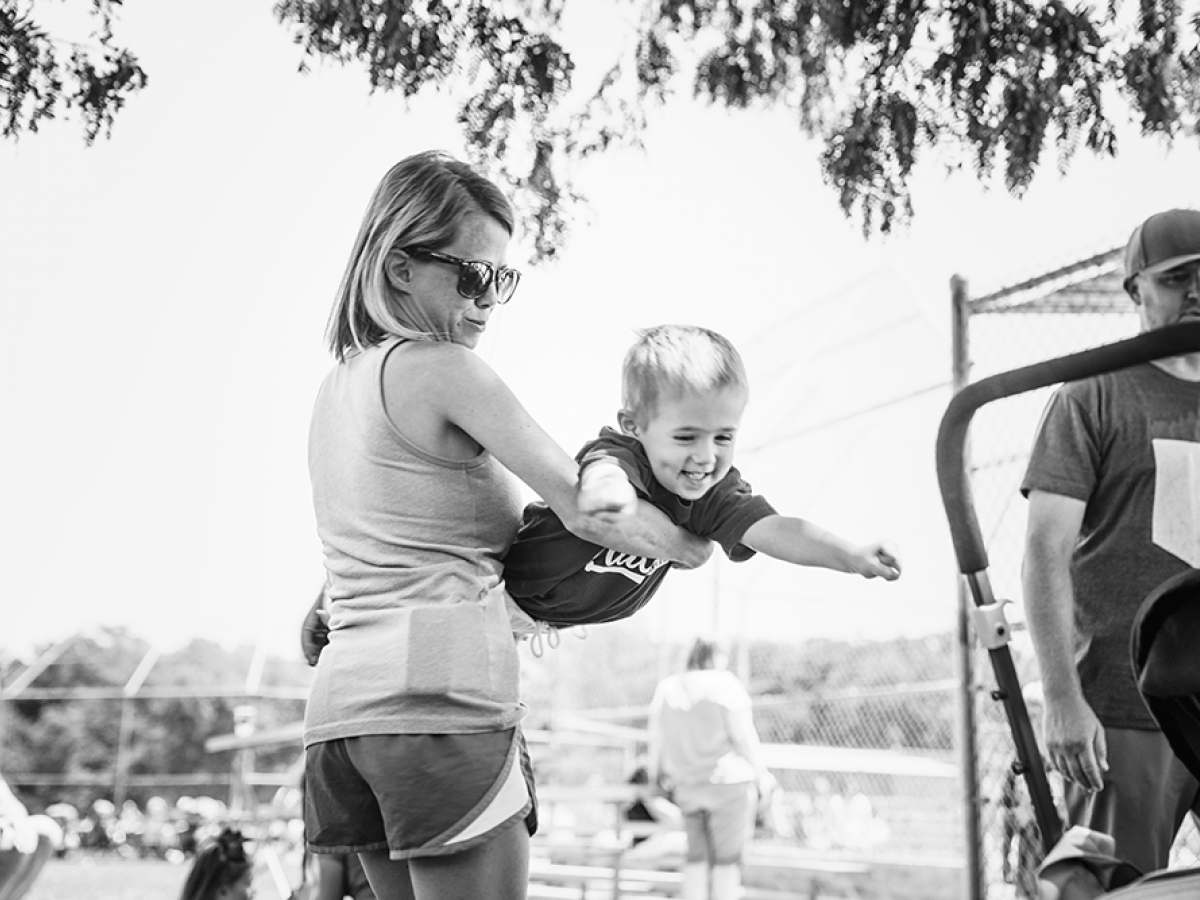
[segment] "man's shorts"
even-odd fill
[[[687,837],[687,862],[707,862],[711,865],[732,865],[740,862],[747,844],[753,833],[757,789],[753,782],[730,784],[679,785],[674,789],[672,798],[684,815],[684,827]]]
[[[537,830],[536,803],[531,763],[519,728],[493,733],[429,735],[371,735],[320,742],[307,748],[305,776],[305,818],[308,849],[315,853],[343,853],[388,850],[391,859],[452,854],[482,844],[522,818],[531,835]]]
[[[1100,793],[1089,792],[1074,783],[1064,785],[1069,823],[1083,825],[1112,837],[1115,842],[1115,856],[1146,873],[1167,867],[1176,833],[1189,812],[1200,814],[1200,787],[1197,779],[1174,753],[1162,731],[1114,728],[1105,726],[1109,770],[1104,775],[1104,787]]]

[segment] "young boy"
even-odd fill
[[[748,398],[747,380],[740,355],[725,337],[697,326],[666,325],[644,330],[626,356],[623,368],[623,407],[618,414],[619,431],[606,427],[576,455],[580,465],[579,510],[594,515],[630,514],[640,499],[655,504],[676,524],[719,543],[733,562],[748,560],[757,551],[791,563],[895,580],[902,569],[896,552],[888,541],[855,545],[803,519],[779,515],[763,497],[755,494],[732,465],[737,433]],[[617,552],[575,537],[543,502],[528,504],[517,535],[503,562],[506,587],[517,608],[509,608],[515,634],[523,637],[541,633],[540,622],[556,628],[616,621],[634,614],[649,601],[674,563]],[[302,646],[309,663],[314,665],[329,631],[320,616],[321,597],[305,619]]]
[[[747,380],[740,356],[727,339],[702,327],[668,324],[643,331],[626,356],[623,368],[623,407],[617,415],[620,431],[606,427],[579,452],[579,509],[598,516],[630,513],[640,499],[655,504],[677,525],[718,542],[732,561],[741,562],[760,552],[791,563],[895,580],[901,571],[897,553],[887,541],[855,545],[803,519],[779,515],[764,498],[753,493],[733,464],[737,433],[748,398]],[[535,621],[558,627],[608,622],[630,616],[649,601],[673,564],[669,561],[643,558],[606,549],[574,536],[543,502],[529,504],[516,538],[503,563],[507,589],[520,610]],[[538,631],[532,622],[515,631]]]

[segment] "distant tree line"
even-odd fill
[[[145,784],[131,784],[125,796],[142,806],[154,794],[173,802],[180,796],[211,793],[221,799],[227,788],[181,783],[182,776],[229,776],[234,764],[234,751],[206,752],[204,743],[211,737],[234,733],[236,707],[246,704],[256,707],[256,729],[262,731],[298,721],[303,717],[304,700],[218,696],[222,689],[231,694],[243,688],[254,655],[251,647],[229,650],[207,640],[195,640],[176,652],[162,655],[147,674],[141,693],[151,695],[122,700],[119,695],[150,649],[149,643],[123,629],[111,628],[75,638],[62,655],[33,681],[24,695],[6,703],[0,719],[0,772],[33,808],[62,800],[82,808],[101,798],[112,799],[122,722],[122,704],[128,701],[128,776]],[[275,660],[266,663],[260,681],[264,692],[280,687],[304,688],[310,677],[304,663]],[[284,772],[299,758],[299,742],[256,748],[255,769],[260,772]],[[0,673],[3,685],[10,685],[25,666],[8,659]],[[45,694],[64,693],[63,688],[94,696],[88,699],[48,699]],[[39,775],[37,781],[22,785],[20,774]],[[153,778],[164,776],[163,784],[153,785]]]
[[[150,648],[147,642],[123,629],[107,629],[79,638],[33,682],[27,698],[7,702],[0,721],[0,770],[34,808],[62,800],[81,808],[100,798],[112,799],[124,702],[130,703],[127,797],[142,806],[154,794],[173,802],[181,795],[207,793],[222,799],[226,788],[183,784],[183,776],[229,777],[235,764],[234,751],[206,752],[207,739],[235,732],[235,708],[251,702],[257,711],[256,729],[262,731],[297,722],[303,718],[304,700],[221,696],[202,687],[240,689],[251,664],[252,648],[230,650],[201,639],[157,660],[137,697],[123,702],[118,696]],[[756,719],[764,741],[936,753],[954,749],[953,636],[948,634],[881,641],[802,640],[786,642],[755,642],[747,647],[748,686],[756,701]],[[659,677],[680,664],[679,647],[666,652],[634,625],[593,628],[581,645],[566,635],[567,647],[534,663],[524,650],[523,696],[529,711],[526,728],[551,727],[556,714],[602,709],[630,710],[626,724],[637,725]],[[289,686],[302,695],[312,672],[298,659],[268,661],[261,677],[262,691]],[[298,761],[299,741],[257,748],[255,771],[282,773]],[[48,688],[100,691],[112,699],[47,699]],[[10,659],[0,673],[6,686],[25,668]],[[40,776],[24,785],[18,780],[21,773]],[[169,693],[176,687],[180,696],[144,696]]]

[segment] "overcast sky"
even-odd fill
[[[450,105],[433,95],[407,107],[398,97],[370,96],[361,71],[322,67],[298,75],[299,52],[264,0],[123,4],[117,35],[139,54],[151,83],[119,116],[112,137],[85,148],[76,122],[50,123],[38,134],[0,145],[0,312],[6,350],[0,357],[7,439],[0,446],[0,537],[7,579],[0,653],[27,657],[32,647],[98,624],[121,624],[167,648],[198,635],[236,644],[264,640],[293,656],[297,621],[322,579],[305,463],[307,421],[316,386],[331,364],[321,339],[329,305],[368,196],[381,174],[400,157],[431,146],[462,153]],[[739,467],[784,512],[805,516],[853,538],[894,537],[908,565],[898,584],[869,584],[763,561],[675,576],[647,626],[680,634],[696,622],[683,608],[720,592],[756,601],[738,625],[756,633],[879,637],[952,627],[954,572],[933,471],[933,437],[949,391],[949,277],[960,271],[979,293],[1120,244],[1143,216],[1169,206],[1200,206],[1199,153],[1185,141],[1172,152],[1129,131],[1117,162],[1079,157],[1064,180],[1048,165],[1022,202],[926,160],[916,182],[917,223],[901,236],[865,241],[820,178],[815,154],[786,111],[733,114],[683,100],[653,117],[646,150],[598,159],[583,173],[590,209],[558,265],[533,270],[516,251],[509,261],[527,271],[515,300],[495,316],[480,351],[507,379],[537,418],[570,450],[612,418],[619,403],[619,364],[636,327],[685,320],[724,331],[743,351],[753,385]],[[877,405],[880,412],[823,428],[843,412]]]

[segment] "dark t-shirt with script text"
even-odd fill
[[[508,591],[519,606],[534,619],[559,626],[603,623],[625,618],[642,608],[655,593],[672,564],[668,560],[651,559],[604,548],[573,535],[546,504],[538,502],[527,505],[516,539],[504,559],[504,577]],[[674,523],[698,535],[718,542],[733,562],[749,559],[755,552],[740,542],[747,529],[755,522],[776,512],[764,498],[755,494],[734,468],[700,500],[686,501],[664,488],[654,477],[646,453],[637,439],[605,427],[597,438],[587,443],[576,457],[582,470],[599,459],[612,459],[622,467],[641,500],[659,507]]]

